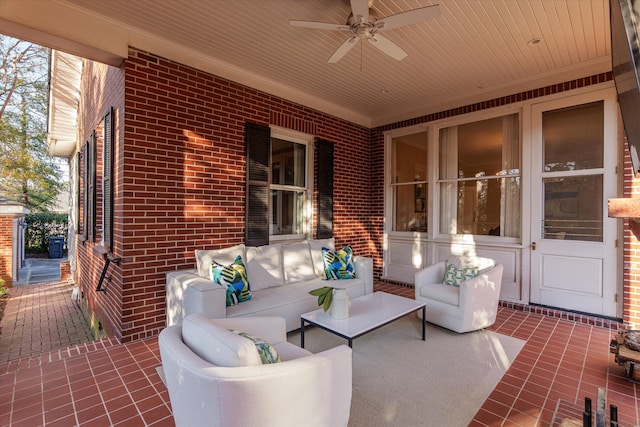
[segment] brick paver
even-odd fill
[[[15,286],[9,289],[11,297],[5,308],[4,315],[0,321],[0,363],[20,358],[38,355],[93,340],[88,321],[77,303],[71,300],[72,284],[65,282],[60,283],[46,283]]]

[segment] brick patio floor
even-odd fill
[[[0,427],[73,426],[92,427],[131,426],[174,427],[168,394],[155,369],[161,364],[157,337],[120,345],[113,337],[93,342],[81,310],[71,299],[71,285],[64,283],[35,284],[11,288],[12,297],[0,325]],[[637,384],[628,382],[624,377],[624,369],[615,364],[607,346],[615,331],[610,329],[501,307],[493,331],[526,340],[527,344],[469,424],[473,427],[562,427],[581,424],[580,413],[585,396],[595,398],[599,387],[605,390],[607,403],[618,406],[620,427],[640,426],[640,391]],[[377,282],[374,288],[412,298],[414,289]],[[425,394],[430,388],[425,384]]]
[[[4,316],[0,322],[0,363],[21,358],[37,356],[93,340],[88,321],[77,303],[71,300],[72,284],[65,283],[46,283],[21,285],[10,288],[11,299],[5,308]]]

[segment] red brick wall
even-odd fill
[[[96,131],[98,136],[97,147],[96,186],[97,190],[96,205],[96,234],[95,241],[83,241],[81,227],[77,234],[77,268],[74,279],[81,287],[82,302],[87,308],[92,317],[94,323],[99,322],[107,335],[122,339],[122,308],[123,292],[122,269],[117,265],[112,263],[106,276],[111,276],[111,280],[104,283],[107,293],[95,292],[105,262],[103,257],[93,249],[101,244],[102,236],[102,134],[101,123],[105,114],[110,107],[114,107],[115,150],[114,148],[115,167],[122,173],[123,144],[122,133],[124,110],[124,70],[85,60],[83,68],[81,87],[79,132],[80,138],[78,150],[90,138],[92,131]],[[122,222],[117,222],[114,226],[115,246],[115,255],[122,250],[122,239],[123,233]],[[116,195],[121,193],[121,185],[117,180],[114,184]],[[83,201],[79,200],[81,208],[79,216],[81,223],[83,216]],[[80,189],[84,183],[80,181]]]
[[[0,276],[4,281],[4,287],[12,287],[14,281],[13,272],[13,222],[14,218],[11,216],[0,216]]]
[[[165,272],[195,267],[194,250],[230,246],[244,241],[245,171],[244,125],[248,121],[266,125],[272,124],[312,134],[335,143],[335,191],[334,198],[335,234],[337,245],[351,244],[357,254],[370,255],[369,134],[368,129],[206,73],[135,49],[130,49],[129,58],[125,63],[125,118],[122,160],[122,204],[116,207],[116,222],[121,224],[116,253],[122,257],[122,321],[121,340],[127,341],[155,335],[165,326]]]
[[[637,223],[631,224],[629,219],[624,219],[625,229],[624,227],[623,266],[623,318],[626,323],[634,324],[635,330],[640,326],[640,240],[640,228]],[[628,198],[635,197],[640,197],[640,178],[634,175],[630,157],[628,150],[625,150],[624,163],[624,197]]]

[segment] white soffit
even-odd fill
[[[51,61],[51,73],[49,107],[48,137],[47,141],[48,151],[51,156],[68,158],[72,155],[76,147],[77,135],[77,117],[82,66],[82,59],[73,55],[54,50],[52,50]]]

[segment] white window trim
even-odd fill
[[[312,235],[313,201],[314,171],[313,167],[314,151],[314,143],[315,139],[314,135],[309,134],[277,126],[271,124],[270,129],[272,138],[280,139],[304,145],[306,146],[305,170],[305,187],[285,186],[269,183],[269,190],[273,190],[281,189],[306,191],[303,212],[303,234],[276,235],[269,235],[270,242],[303,240],[308,238]],[[269,163],[271,168],[271,160]]]

